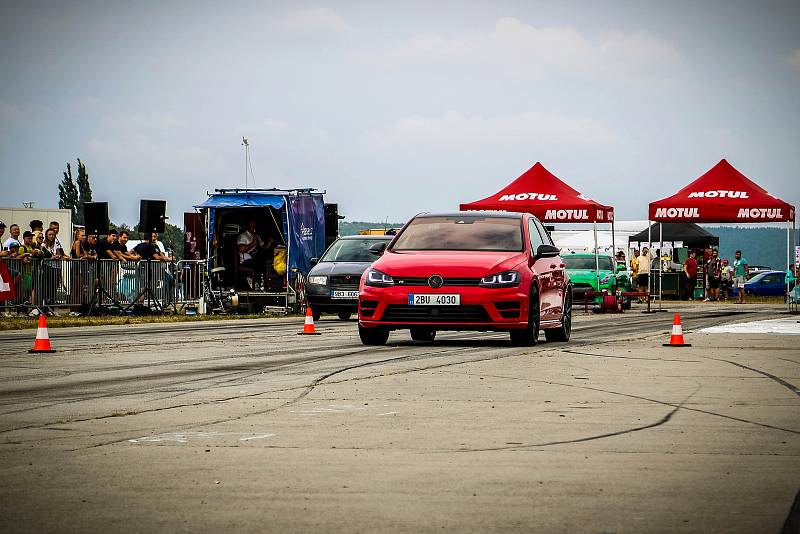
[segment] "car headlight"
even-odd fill
[[[316,285],[326,285],[327,283],[327,276],[309,276],[307,281],[311,284]]]
[[[486,276],[481,279],[479,285],[483,287],[490,287],[494,288],[503,287],[515,287],[519,285],[520,281],[520,274],[516,271],[506,271],[499,273]]]
[[[394,282],[393,278],[389,275],[382,272],[376,269],[369,269],[365,281],[365,285],[369,286],[378,287],[386,287],[393,286]]]

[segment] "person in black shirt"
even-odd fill
[[[172,261],[172,259],[162,253],[158,246],[158,234],[154,232],[155,233],[150,234],[148,242],[143,241],[136,246],[133,250],[144,260],[167,261]]]
[[[97,259],[98,255],[97,253],[98,237],[95,233],[87,236],[85,241],[81,244],[81,248],[83,253],[82,259]]]
[[[117,249],[117,230],[109,229],[106,239],[99,241],[97,247],[97,255],[99,259],[112,259],[116,260],[118,259],[115,253]]]

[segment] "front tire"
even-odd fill
[[[510,336],[512,344],[516,346],[532,346],[538,343],[540,319],[540,305],[538,291],[532,290],[529,302],[528,324],[526,328],[517,330],[510,330]]]
[[[382,346],[387,342],[389,335],[389,330],[384,328],[366,328],[359,325],[359,336],[363,345]]]
[[[427,328],[411,328],[410,333],[412,340],[420,342],[434,342],[436,335],[436,330],[431,329]]]
[[[561,323],[561,327],[554,329],[545,330],[545,336],[548,341],[559,342],[565,342],[569,340],[571,333],[571,319],[572,305],[571,292],[567,292],[564,302]]]
[[[347,321],[351,318],[351,312],[347,312],[341,311],[337,313],[340,320]]]

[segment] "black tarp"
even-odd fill
[[[684,247],[693,248],[704,248],[708,246],[719,246],[719,238],[708,232],[696,224],[692,223],[654,223],[650,228],[650,241],[657,244],[662,238],[660,231],[659,226],[663,225],[663,242],[669,242],[682,241]],[[648,242],[648,230],[647,229],[635,235],[629,237],[629,243],[644,243]]]

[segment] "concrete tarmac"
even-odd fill
[[[363,347],[355,323],[325,318],[316,325],[322,336],[298,336],[303,318],[275,320],[50,330],[56,355],[28,355],[34,332],[0,333],[0,526],[3,532],[474,532],[613,533],[642,532],[798,533],[800,518],[800,337],[794,335],[703,333],[700,328],[770,319],[798,320],[769,306],[679,307],[689,348],[662,347],[672,326],[672,313],[608,315],[576,314],[572,341],[512,348],[506,334],[445,332],[433,343],[413,343],[406,332],[393,333],[386,347]]]

